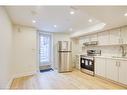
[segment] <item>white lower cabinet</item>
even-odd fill
[[[106,63],[105,58],[95,58],[95,74],[100,76],[105,77],[106,75],[106,69],[105,66],[106,68]]]
[[[127,85],[127,60],[122,60],[107,58],[95,58],[95,74],[111,80],[121,83]]]
[[[117,61],[116,60],[108,59],[106,61],[106,78],[113,80],[118,81],[118,72]]]
[[[119,75],[118,73],[119,77],[119,82],[127,85],[127,61],[119,61]]]

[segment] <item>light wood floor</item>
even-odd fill
[[[101,78],[93,77],[91,76],[81,72],[77,70],[72,71],[74,72],[62,73],[57,73],[57,71],[51,71],[40,73],[36,75],[29,76],[15,79],[12,84],[11,89],[125,89],[125,88],[112,83],[105,80],[99,79]]]

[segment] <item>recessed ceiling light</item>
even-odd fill
[[[92,22],[92,19],[87,20],[90,22]]]
[[[36,23],[36,21],[34,20],[31,21],[34,23]]]
[[[54,25],[55,29],[57,26],[58,25]]]
[[[69,31],[72,31],[72,28],[70,28]]]
[[[72,15],[76,13],[74,11],[70,11],[71,16]]]
[[[127,13],[125,13],[124,16],[127,16]]]

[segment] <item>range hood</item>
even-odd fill
[[[85,46],[91,46],[98,45],[98,41],[90,41],[92,42],[86,42],[82,44]]]

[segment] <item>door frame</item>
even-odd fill
[[[40,57],[39,52],[40,54],[39,50],[40,52],[39,46],[40,48],[39,37],[40,33],[47,34],[49,34],[51,37],[51,41],[50,45],[51,43],[50,55],[51,53],[50,64],[41,65],[44,66],[51,65],[52,69],[53,67],[53,34],[49,32],[37,30],[37,71],[40,72],[40,68],[39,70],[40,64]]]

